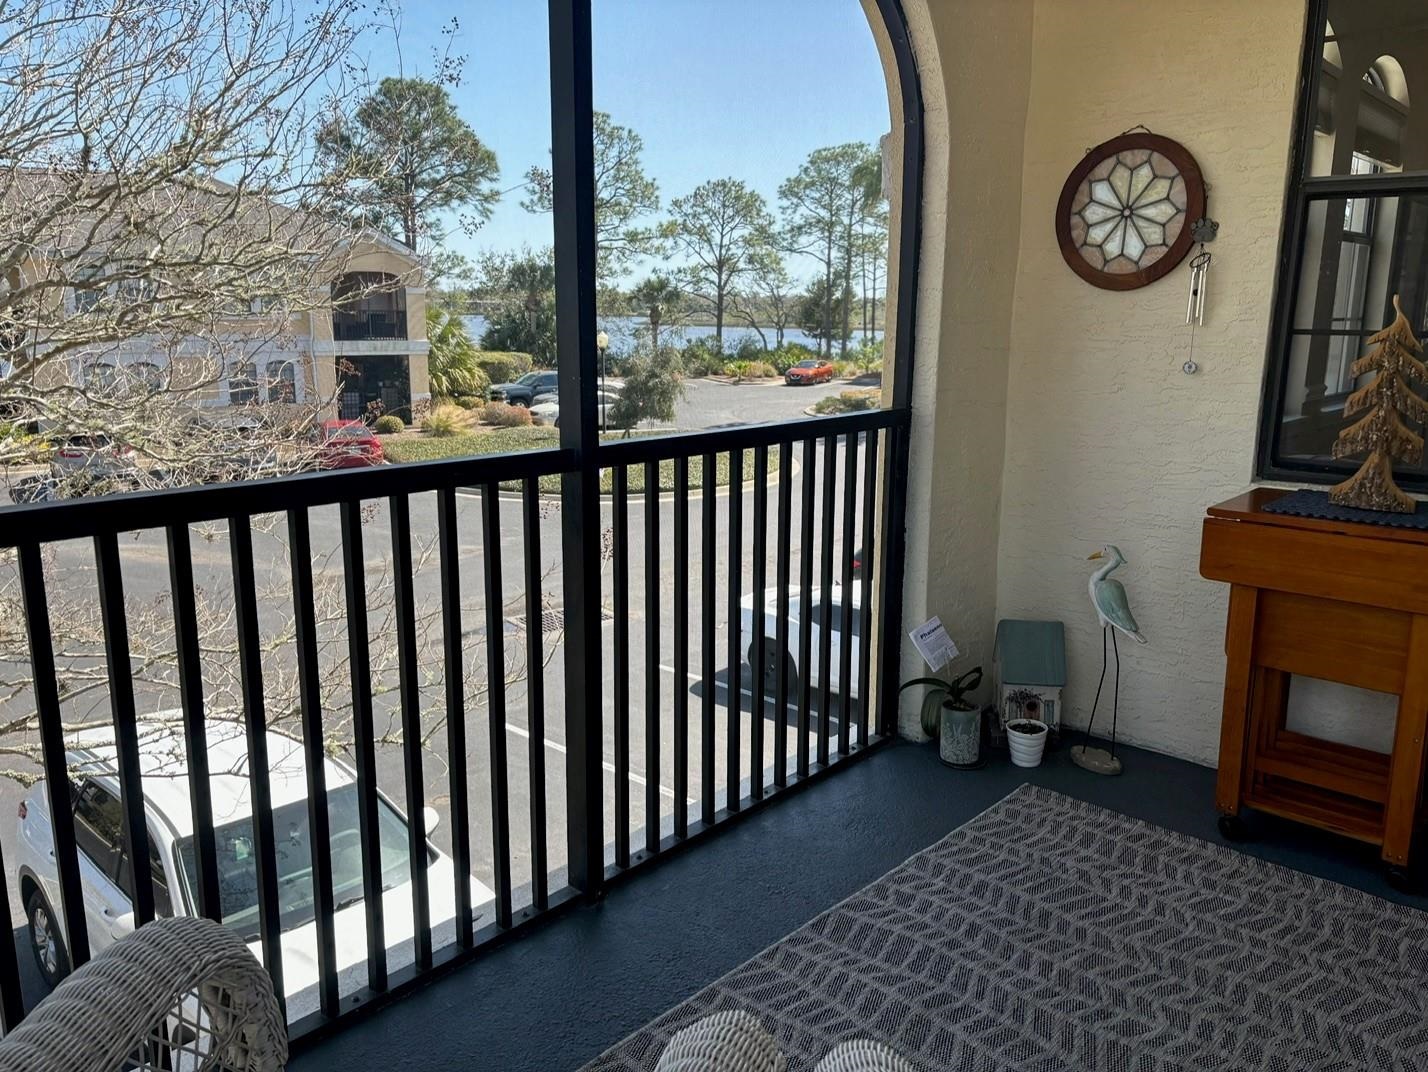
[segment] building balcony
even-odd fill
[[[335,341],[342,342],[393,340],[406,340],[408,336],[406,311],[401,309],[359,309],[352,311],[339,311],[333,314],[333,337]]]

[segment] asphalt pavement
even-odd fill
[[[631,843],[638,849],[648,822],[670,831],[678,808],[696,813],[703,790],[701,717],[706,695],[714,701],[714,792],[721,807],[728,782],[731,669],[740,673],[739,771],[746,781],[752,766],[772,770],[775,710],[765,705],[763,755],[750,755],[751,669],[730,659],[728,597],[731,576],[743,593],[752,589],[753,483],[742,488],[740,556],[730,561],[729,489],[721,488],[715,498],[713,633],[703,634],[701,522],[704,508],[700,491],[690,494],[689,557],[673,561],[674,500],[658,496],[658,575],[645,576],[646,497],[633,495],[629,504],[628,658],[615,660],[614,565],[608,553],[602,564],[602,677],[606,856],[613,856],[617,748],[613,701],[619,686],[629,697],[628,763]],[[504,709],[492,711],[487,690],[489,652],[481,499],[475,491],[458,495],[462,628],[467,658],[466,758],[460,769],[470,793],[473,871],[487,886],[493,885],[492,742],[506,749],[513,882],[518,902],[530,899],[532,757],[544,762],[548,866],[557,885],[565,860],[565,653],[559,631],[541,631],[541,664],[533,670],[525,658],[531,627],[525,620],[525,538],[517,498],[503,496],[501,622],[506,688]],[[446,750],[435,497],[427,493],[411,499],[411,534],[418,553],[413,585],[419,625],[424,737],[422,767],[425,799],[442,817],[432,840],[450,851],[450,763]],[[385,504],[373,503],[363,518],[378,733],[394,739],[378,749],[378,783],[397,802],[404,798],[404,759],[397,735],[390,534]],[[338,758],[351,758],[339,520],[332,508],[311,511],[325,729]],[[291,595],[285,528],[273,524],[254,531],[270,716],[295,732],[296,719],[279,697],[290,697],[297,662],[289,626]],[[690,380],[678,421],[683,430],[800,418],[814,401],[848,386],[841,383],[810,388]],[[216,667],[232,644],[229,548],[221,525],[194,536],[194,574],[205,616],[205,647]],[[150,531],[122,541],[123,574],[131,616],[168,607],[167,557],[161,533]],[[542,605],[558,619],[562,603],[561,514],[557,498],[541,506],[539,567]],[[57,547],[48,574],[78,606],[94,598],[93,556],[89,545],[78,541]],[[796,585],[804,551],[813,555],[814,585],[819,583],[822,479],[816,484],[812,548],[800,546],[802,447],[795,447],[791,502],[790,574]],[[688,788],[682,799],[675,798],[674,713],[677,695],[689,706]],[[845,460],[839,443],[833,531],[834,578],[863,537],[843,540],[841,514]],[[689,588],[689,645],[682,675],[675,654],[674,591],[681,572]],[[99,687],[66,698],[67,718],[104,717],[108,702]],[[778,480],[768,473],[767,585],[774,584]],[[149,684],[140,672],[139,710],[146,713],[176,706],[173,690]],[[543,730],[533,737],[529,682],[538,673],[544,696]],[[0,815],[12,815],[24,792],[12,779],[0,778]],[[26,938],[13,873],[6,875],[17,939]],[[208,685],[215,700],[232,692],[231,679],[219,673]],[[659,815],[647,812],[647,786],[657,773]],[[602,546],[611,547],[609,499],[602,506]],[[167,636],[137,638],[133,647],[165,648]],[[15,827],[0,824],[0,844],[11,847]],[[713,677],[704,677],[706,642],[712,655]],[[0,720],[21,698],[0,702]],[[828,697],[834,727],[839,716],[836,697]],[[824,698],[814,689],[812,722]]]

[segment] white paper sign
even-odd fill
[[[934,617],[911,631],[910,636],[916,649],[933,671],[939,671],[959,654],[959,650],[952,640],[938,617]]]

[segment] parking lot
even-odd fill
[[[673,561],[674,496],[658,497],[659,575],[645,576],[646,499],[634,495],[629,504],[628,660],[614,660],[613,563],[602,562],[605,839],[612,854],[616,755],[612,707],[617,675],[627,675],[630,711],[629,762],[632,844],[640,846],[647,821],[671,830],[677,809],[696,807],[703,790],[700,766],[702,704],[711,693],[715,708],[713,751],[719,805],[727,782],[726,751],[730,709],[728,488],[715,496],[713,633],[702,634],[702,495],[690,494],[689,557]],[[545,758],[548,862],[557,886],[565,860],[565,653],[559,631],[542,632],[543,665],[532,668],[523,660],[530,628],[525,619],[525,541],[518,496],[501,496],[502,615],[507,693],[504,711],[492,712],[485,701],[487,634],[480,496],[474,492],[458,494],[462,634],[467,638],[467,757],[461,768],[470,791],[473,872],[493,886],[490,726],[501,727],[508,759],[512,868],[517,904],[529,900],[531,754]],[[423,779],[426,798],[443,820],[432,838],[444,852],[450,849],[450,772],[445,748],[439,572],[435,557],[436,497],[418,494],[411,499],[411,534],[419,554],[414,576],[415,607],[428,628],[419,647],[423,686]],[[281,698],[289,696],[297,662],[290,632],[289,566],[284,528],[277,524],[255,531],[270,718],[292,732],[297,722]],[[706,426],[790,418],[839,385],[805,389],[692,381],[689,392]],[[395,652],[383,628],[392,621],[391,544],[385,503],[373,503],[363,516],[372,651]],[[327,737],[340,758],[351,749],[345,630],[338,614],[327,625],[319,612]],[[212,650],[231,650],[232,635],[224,635],[231,598],[229,548],[222,525],[194,538],[195,581],[213,614]],[[167,606],[167,555],[161,533],[146,532],[122,542],[124,577],[128,605]],[[398,736],[394,664],[385,655],[373,654],[378,732],[387,740],[378,750],[378,782],[394,800],[403,799],[403,755]],[[561,515],[558,498],[541,503],[539,572],[545,611],[562,610]],[[310,515],[317,587],[336,598],[341,589],[340,527],[335,508],[317,508]],[[63,581],[66,599],[83,601],[93,592],[92,550],[86,543],[61,546],[49,568],[52,588]],[[741,667],[740,773],[772,769],[776,711],[765,705],[763,755],[750,755],[751,670]],[[792,458],[790,574],[796,584],[803,553],[812,554],[817,585],[821,502],[815,502],[814,547],[801,547],[801,448]],[[674,797],[673,713],[677,693],[687,698],[689,713],[688,789],[682,800]],[[686,673],[679,675],[674,650],[674,589],[678,574],[688,579],[690,623]],[[753,485],[745,484],[736,582],[744,593],[752,588]],[[657,709],[659,816],[647,813],[646,716]],[[768,473],[767,585],[775,583],[777,470]],[[66,700],[66,717],[103,717],[108,705],[102,688]],[[546,694],[544,728],[533,741],[527,682],[538,672]],[[840,512],[835,514],[833,556],[835,580],[862,537],[844,540]],[[172,692],[140,684],[140,712],[175,706]],[[22,792],[14,781],[0,778],[0,811],[12,816]],[[841,510],[845,466],[839,444],[835,509]],[[705,643],[713,653],[715,673],[708,681],[701,673]],[[11,911],[17,929],[23,919],[10,875]],[[611,520],[608,499],[601,518],[607,546]],[[656,624],[657,650],[647,650],[648,625]],[[833,726],[838,724],[837,698],[830,698]],[[813,725],[823,698],[814,690]],[[7,821],[0,839],[14,836]]]

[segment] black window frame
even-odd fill
[[[1279,445],[1296,314],[1311,211],[1316,203],[1343,199],[1428,196],[1428,171],[1332,175],[1309,175],[1310,150],[1315,132],[1317,93],[1322,68],[1325,31],[1329,14],[1329,0],[1310,0],[1303,41],[1292,145],[1279,252],[1274,282],[1272,314],[1256,447],[1255,479],[1306,484],[1334,484],[1353,474],[1362,459],[1349,459],[1333,462],[1284,456]],[[1394,470],[1397,482],[1407,491],[1428,492],[1428,474]],[[1396,265],[1399,255],[1395,249],[1391,258]]]

